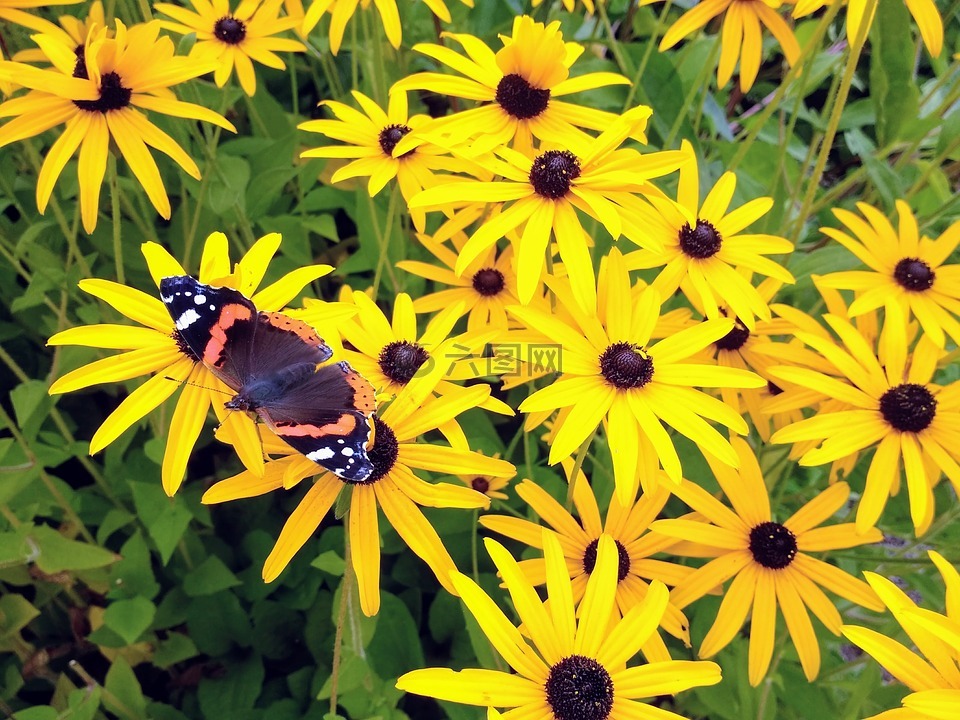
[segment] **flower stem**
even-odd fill
[[[389,200],[385,226],[382,233],[377,219],[375,206],[371,197],[367,195],[370,207],[371,217],[378,242],[379,254],[373,284],[373,294],[376,299],[384,270],[386,269],[394,292],[398,289],[397,280],[393,271],[393,267],[389,260],[389,251],[393,225],[397,210],[397,197],[399,193],[395,182],[391,188],[391,192]]]
[[[586,454],[597,432],[598,424],[581,445],[576,456],[568,488],[566,502],[566,507],[568,511],[572,508],[576,485],[580,477],[583,464]]]
[[[634,75],[623,108],[624,112],[631,108],[635,96],[639,92],[642,99],[647,100],[646,94],[641,88],[641,79],[643,75],[657,43],[656,42],[661,30],[665,23],[667,15],[672,7],[673,0],[666,0],[661,13],[657,19],[657,23],[648,41],[643,55],[636,71]]]
[[[819,183],[835,138],[861,53],[866,40],[869,28],[867,23],[862,23],[858,30],[857,36],[852,40],[846,64],[833,105],[826,130],[822,139],[816,163],[808,179],[807,189],[793,231],[791,239],[795,246],[802,232]],[[869,0],[862,17],[868,18],[873,16],[878,0]]]
[[[351,594],[355,571],[352,564],[351,549],[349,537],[349,508],[343,516],[344,528],[348,530],[344,533],[344,556],[345,562],[344,573],[340,589],[341,593],[335,635],[333,658],[330,680],[331,684],[330,707],[330,714],[336,717],[339,679],[342,655],[343,630],[346,622],[347,610]]]
[[[111,152],[108,156],[108,165],[107,169],[110,189],[113,232],[113,250],[117,282],[125,285],[125,273],[123,261],[122,242],[121,236],[122,214],[120,204],[120,193],[116,157]]]

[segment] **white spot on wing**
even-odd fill
[[[349,447],[345,447],[341,449],[341,454],[348,457],[352,456],[354,453],[353,449]]]
[[[189,309],[182,313],[175,323],[175,327],[179,330],[184,330],[198,320],[200,316],[194,309]]]
[[[334,453],[332,449],[328,448],[321,448],[308,454],[307,453],[307,458],[315,462],[326,460],[328,460],[333,457]]]
[[[205,295],[201,294],[197,294],[194,298],[194,301],[196,305],[201,305],[205,303],[206,299]]]

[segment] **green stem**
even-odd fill
[[[394,221],[397,211],[397,197],[399,193],[395,182],[391,187],[391,191],[388,206],[385,229],[381,232],[376,213],[376,208],[372,198],[367,194],[374,230],[377,237],[379,253],[373,284],[373,294],[376,299],[384,270],[386,270],[393,289],[397,289],[397,282],[392,264],[389,260],[389,251]]]
[[[597,432],[598,424],[581,445],[575,459],[570,481],[568,487],[566,501],[566,507],[568,511],[573,507],[573,501],[575,493],[576,485],[578,481],[586,454]]]
[[[828,7],[806,45],[802,48],[801,53],[795,64],[791,67],[783,79],[770,102],[754,119],[749,129],[745,127],[737,139],[738,150],[728,165],[727,170],[733,172],[749,151],[769,118],[779,107],[795,79],[804,71],[804,63],[810,58],[815,55],[820,48],[820,44],[834,18],[841,8],[841,3],[832,3]]]
[[[620,70],[623,74],[632,77],[635,73],[631,67],[631,63],[622,50],[614,32],[606,10],[605,1],[601,0],[595,4],[609,40],[609,46]]]
[[[835,138],[861,53],[866,40],[868,28],[866,24],[862,24],[850,47],[847,61],[831,111],[829,121],[821,143],[816,163],[808,179],[808,186],[794,228],[791,239],[795,246],[798,242],[820,181]],[[868,0],[867,6],[864,10],[864,17],[871,17],[879,0]]]
[[[346,623],[348,605],[351,597],[354,577],[349,531],[344,534],[344,549],[345,565],[344,574],[340,589],[341,594],[335,633],[334,650],[330,679],[331,683],[330,712],[331,716],[337,716],[337,701],[339,680],[342,655],[343,630]],[[344,529],[349,527],[349,516],[350,510],[348,509],[343,518]]]
[[[48,474],[14,421],[7,413],[5,409],[0,404],[0,421],[10,432],[30,463],[37,468],[40,479],[47,490],[61,508],[65,515],[76,528],[86,541],[92,544],[96,544],[95,539],[76,512]]]
[[[119,199],[120,194],[116,158],[111,152],[108,157],[108,165],[107,170],[109,182],[111,201],[113,240],[113,250],[117,282],[125,285],[125,273],[123,261],[122,236],[122,213]]]
[[[705,93],[713,72],[714,63],[720,51],[720,36],[718,35],[713,43],[708,60],[703,65],[696,79],[684,99],[683,108],[691,107],[695,96],[701,91]],[[663,145],[665,149],[671,148],[686,115],[682,109],[678,114],[665,139]]]
[[[475,582],[479,584],[480,580],[479,575],[478,550],[478,531],[480,526],[478,522],[479,514],[479,510],[473,510],[471,526],[473,530],[471,534],[471,549],[472,575]]]

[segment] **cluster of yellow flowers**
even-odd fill
[[[737,176],[727,171],[704,193],[694,145],[643,153],[651,107],[637,106],[617,115],[562,98],[630,81],[612,72],[571,73],[585,46],[565,39],[559,24],[520,16],[497,49],[466,33],[412,49],[450,70],[413,73],[391,87],[386,109],[355,89],[354,102],[323,102],[332,116],[300,125],[333,141],[301,155],[333,161],[332,183],[364,177],[371,197],[389,186],[404,199],[417,240],[436,262],[404,261],[398,267],[435,283],[436,291],[417,298],[399,294],[388,317],[368,293],[345,288],[337,303],[309,299],[288,315],[311,326],[377,392],[368,479],[353,483],[323,469],[244,413],[227,412],[222,399],[234,393],[187,344],[161,300],[118,282],[88,279],[80,287],[144,327],[97,325],[63,330],[48,342],[125,351],[64,374],[50,389],[55,394],[152,374],[95,431],[90,450],[99,452],[183,387],[168,429],[161,473],[165,492],[175,494],[212,406],[220,422],[217,438],[234,446],[245,470],[210,487],[203,502],[217,503],[291,489],[312,479],[263,566],[264,581],[275,580],[335,505],[345,508],[349,553],[364,614],[380,610],[380,512],[448,592],[460,596],[514,672],[417,670],[399,679],[400,689],[490,708],[514,708],[503,717],[575,720],[678,717],[637,701],[721,681],[713,662],[673,660],[658,628],[690,646],[686,608],[729,581],[714,622],[697,649],[707,659],[729,645],[750,615],[749,682],[758,686],[770,668],[779,608],[808,680],[820,672],[820,650],[810,616],[869,651],[916,692],[903,701],[919,718],[955,717],[960,643],[960,577],[938,554],[933,557],[948,587],[947,618],[920,610],[886,579],[868,574],[866,583],[816,555],[881,541],[877,524],[905,478],[910,515],[918,536],[936,519],[935,492],[944,476],[960,492],[960,382],[934,382],[960,338],[960,266],[948,262],[960,242],[960,221],[935,238],[923,236],[908,204],[899,200],[897,226],[870,204],[833,212],[844,229],[821,229],[868,268],[812,277],[827,312],[813,316],[775,299],[794,278],[787,268],[794,244],[777,235],[747,231],[774,206],[771,197],[734,204]],[[37,204],[43,210],[66,163],[78,149],[81,222],[93,231],[112,138],[160,215],[170,217],[170,204],[149,147],[159,150],[196,178],[200,169],[177,142],[146,118],[148,111],[235,128],[218,112],[176,99],[169,88],[212,71],[220,87],[234,70],[248,95],[256,90],[252,61],[282,69],[278,52],[303,52],[307,34],[330,12],[330,49],[336,54],[357,0],[314,0],[313,5],[250,0],[231,12],[226,0],[191,0],[196,12],[162,2],[154,8],[172,20],[107,25],[98,5],[87,22],[62,20],[62,28],[8,9],[6,17],[35,29],[38,52],[0,64],[0,80],[29,90],[1,105],[0,146],[64,125],[37,178]],[[475,452],[464,413],[478,408],[503,415],[524,412],[524,432],[539,431],[569,481],[567,508],[529,478],[514,487],[540,521],[484,514],[479,525],[543,552],[519,563],[495,540],[486,543],[521,620],[522,632],[472,579],[461,573],[420,507],[487,509],[517,472],[509,461]],[[773,1],[708,0],[689,10],[663,39],[664,49],[724,12],[720,83],[727,83],[740,56],[742,88],[753,84],[760,61],[760,22],[772,31],[792,64],[801,51]],[[311,264],[259,289],[281,237],[268,233],[231,266],[225,234],[208,237],[198,269],[201,283],[237,289],[261,311],[281,311],[333,267]],[[831,466],[829,483],[786,519],[769,492],[784,481],[770,451],[777,444],[791,444],[782,462]],[[890,609],[933,666],[911,660],[909,651],[863,628],[847,627],[824,589],[866,609]],[[409,114],[407,92],[426,91],[478,105],[437,118]],[[584,458],[605,446],[615,489],[605,512],[583,470]],[[699,446],[722,494],[715,495],[704,478],[685,479],[678,435]],[[855,521],[827,524],[851,499],[845,478],[872,449]],[[189,274],[163,246],[149,241],[141,246],[153,280]],[[936,55],[943,41],[924,2],[913,2],[925,44]],[[376,2],[390,43],[400,46],[400,21],[395,1]],[[179,55],[163,30],[197,36],[190,55]],[[493,386],[530,389],[515,408],[493,393]],[[850,1],[850,32],[861,33],[865,3]],[[691,509],[688,515],[658,519],[672,496]],[[804,15],[826,4],[797,2],[794,14]],[[460,476],[465,484],[436,481],[423,473]],[[443,1],[431,0],[430,10],[449,21]],[[669,557],[708,559],[698,566],[669,561]],[[275,37],[296,29],[304,41]],[[595,475],[607,457],[592,454]],[[675,197],[659,187],[675,178]],[[638,651],[647,663],[627,668]],[[546,584],[547,604],[534,588]]]

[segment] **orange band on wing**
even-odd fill
[[[250,308],[238,303],[223,305],[218,321],[210,328],[211,337],[204,350],[202,359],[204,363],[217,367],[223,363],[223,351],[227,338],[226,331],[238,321],[246,321],[251,319],[252,315]]]
[[[322,347],[327,346],[325,342],[312,327],[300,320],[292,318],[282,313],[276,312],[260,312],[260,318],[261,322],[267,322],[271,325],[285,331],[292,332],[309,344],[318,347]]]
[[[318,438],[330,435],[339,436],[349,435],[357,427],[357,420],[355,416],[348,413],[343,413],[336,423],[329,423],[321,426],[303,425],[289,425],[277,424],[274,429],[277,435],[289,437],[313,437]]]
[[[353,404],[356,409],[365,414],[370,414],[376,410],[375,392],[372,386],[365,378],[355,371],[353,371],[345,374],[345,378],[354,391],[354,395]]]

